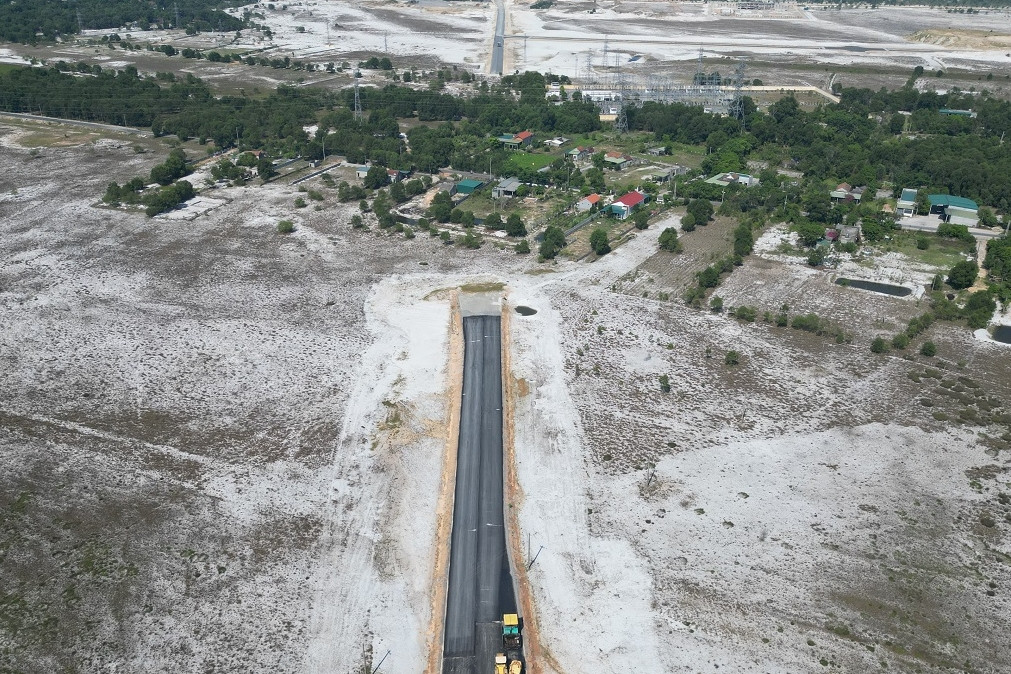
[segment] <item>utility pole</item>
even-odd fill
[[[389,54],[388,45],[388,33],[384,32],[384,53]]]
[[[176,2],[174,3],[175,15],[175,23],[174,28],[178,29],[180,25],[180,18],[179,14],[178,3]]]
[[[602,65],[606,68],[608,64],[607,62],[608,52],[608,35],[605,33],[605,37],[603,49]]]
[[[77,11],[77,20],[79,29],[79,33],[83,34],[83,23],[81,13],[79,8]]]

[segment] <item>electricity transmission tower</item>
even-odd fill
[[[359,82],[357,73],[355,73],[354,84],[354,119],[359,122],[362,121],[363,117],[359,93]]]
[[[742,58],[735,68],[733,82],[733,96],[728,111],[730,116],[740,120],[743,116],[743,106],[742,89],[744,82],[744,76],[746,65],[746,61]]]

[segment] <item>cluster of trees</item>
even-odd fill
[[[557,255],[567,244],[564,232],[560,227],[554,226],[548,226],[545,231],[539,249],[539,255],[542,260],[554,259]]]
[[[238,30],[247,25],[246,21],[229,15],[219,9],[245,4],[237,0],[76,0],[72,3],[61,0],[32,0],[28,2],[14,2],[0,3],[0,41],[33,43],[55,39],[59,35],[79,33],[79,27],[94,29],[117,28],[137,22],[143,30],[151,26],[170,27],[186,27],[193,30]],[[178,14],[180,26],[174,26]]]
[[[150,217],[173,209],[196,195],[193,186],[187,180],[180,180],[175,183],[152,191],[143,197],[142,201],[145,206],[145,214]]]

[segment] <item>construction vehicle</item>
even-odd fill
[[[506,667],[507,659],[505,653],[497,653],[495,657],[495,674],[507,674]]]
[[[506,651],[512,649],[519,650],[521,646],[521,642],[519,618],[517,614],[504,614],[502,619],[503,629],[503,646]]]
[[[504,614],[502,620],[503,630],[502,634],[503,646],[509,660],[508,674],[521,674],[523,667],[521,652],[522,639],[521,639],[519,618],[517,614]]]

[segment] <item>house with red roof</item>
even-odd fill
[[[623,220],[630,216],[636,207],[646,202],[647,195],[636,190],[628,193],[613,202],[610,207],[611,210],[619,220]]]
[[[505,135],[499,136],[498,140],[508,149],[512,149],[514,150],[531,145],[533,138],[533,133],[526,130],[512,135]]]
[[[586,212],[591,210],[596,206],[600,204],[602,197],[598,194],[595,193],[588,195],[577,202],[576,207],[577,211],[582,212]]]

